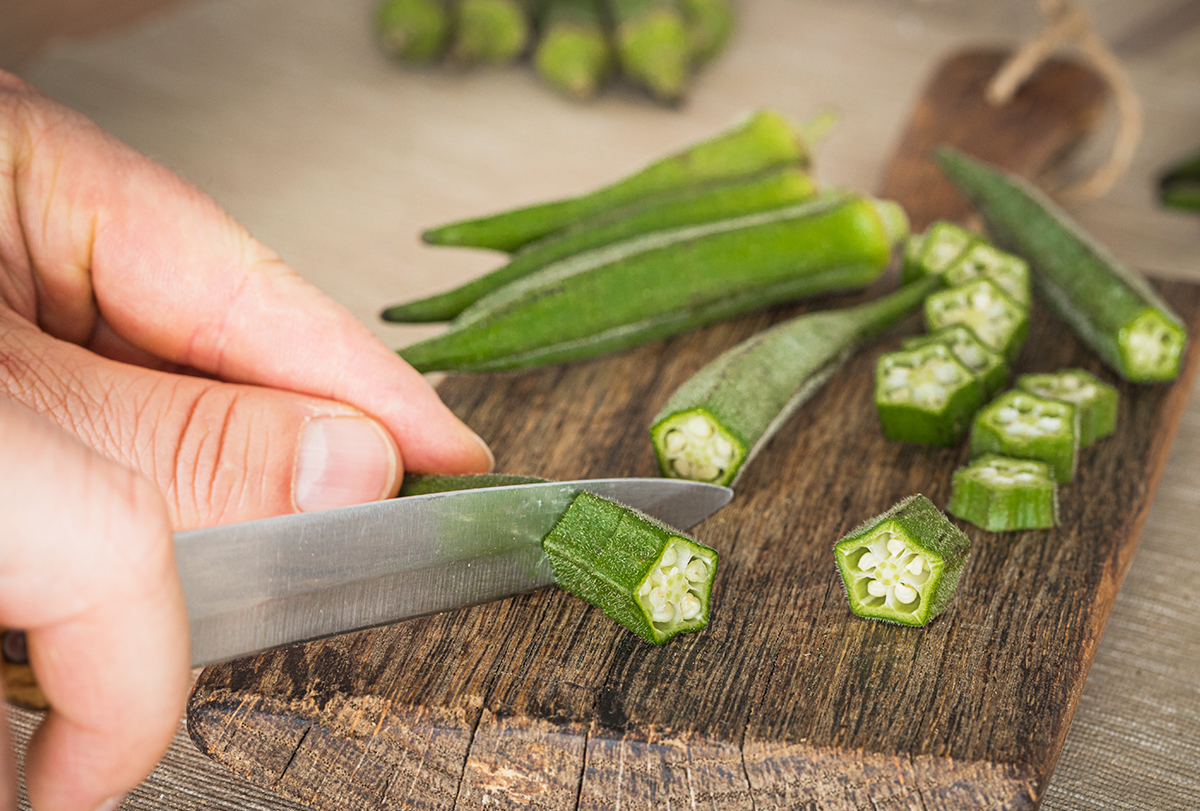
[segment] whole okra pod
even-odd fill
[[[844,309],[804,314],[755,335],[722,354],[686,381],[669,399],[654,420],[650,435],[663,476],[731,485],[776,431],[858,348],[915,309],[940,280],[928,276],[876,301]]]
[[[1188,334],[1180,319],[1141,276],[1126,266],[1080,228],[1061,208],[1028,182],[1004,173],[945,146],[935,153],[939,165],[977,207],[996,243],[1028,260],[1034,273],[1034,282],[1043,298],[1109,366],[1131,382],[1172,381],[1178,374]]]
[[[495,371],[563,362],[634,346],[777,302],[808,295],[863,286],[876,279],[887,265],[892,244],[905,235],[907,220],[897,204],[854,195],[825,193],[814,200],[777,210],[637,237],[554,263],[483,298],[462,313],[444,333],[402,349],[400,355],[419,370]]]
[[[655,162],[617,182],[580,196],[515,209],[484,217],[456,222],[429,229],[421,235],[429,244],[489,248],[511,252],[533,241],[585,219],[626,205],[651,195],[692,187],[700,184],[742,177],[790,165],[806,166],[809,159],[808,147],[802,134],[788,119],[774,111],[765,110],[757,112],[725,132]]]
[[[609,38],[605,29],[598,0],[550,0],[542,17],[540,39],[534,55],[534,63],[539,74],[547,84],[577,99],[588,99],[594,96],[602,83],[612,70],[614,59]]]
[[[642,86],[657,100],[672,104],[682,100],[690,67],[690,47],[685,23],[677,0],[608,0],[610,13],[613,21],[618,59],[625,75]]]
[[[553,262],[609,244],[650,232],[704,223],[780,207],[812,197],[816,192],[815,183],[805,171],[790,167],[760,176],[674,192],[647,199],[597,217],[528,245],[513,256],[507,264],[452,290],[427,298],[387,308],[382,315],[385,321],[410,323],[449,320],[482,297]]]

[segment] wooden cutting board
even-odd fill
[[[830,547],[850,528],[916,491],[943,505],[965,448],[942,450],[885,441],[870,400],[874,359],[921,328],[915,319],[855,359],[791,419],[745,473],[733,502],[694,531],[722,555],[710,628],[658,648],[645,644],[572,596],[553,590],[296,647],[205,670],[189,705],[189,730],[200,749],[252,782],[317,808],[637,808],[1034,809],[1054,766],[1104,624],[1133,551],[1200,358],[1193,338],[1181,379],[1169,387],[1117,384],[1122,400],[1117,434],[1082,452],[1077,480],[1062,491],[1062,527],[1054,531],[992,534],[967,526],[973,551],[952,608],[923,630],[859,620],[849,613]],[[668,394],[707,361],[750,334],[806,308],[774,309],[612,357],[516,374],[450,377],[439,387],[444,400],[492,445],[501,471],[560,478],[655,475],[647,427]],[[924,165],[928,148],[943,138],[1025,174],[1035,174],[1093,124],[1104,93],[1092,74],[1066,63],[1049,66],[1009,107],[995,111],[978,100],[980,89],[1000,61],[997,54],[970,54],[947,61],[926,90],[885,182],[885,193],[904,202],[919,228],[937,216],[963,217],[966,206]],[[1117,382],[1056,318],[1038,308],[1016,373],[1078,365]],[[1164,283],[1160,288],[1196,335],[1200,330],[1200,286]],[[832,307],[865,298],[851,295],[812,304]]]

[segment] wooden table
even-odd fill
[[[540,89],[526,68],[468,73],[398,70],[377,55],[368,39],[366,0],[219,0],[171,10],[104,38],[58,44],[20,70],[30,81],[196,183],[301,271],[397,347],[431,331],[427,328],[382,326],[374,318],[381,304],[443,288],[493,266],[492,257],[423,248],[414,237],[422,225],[497,207],[575,192],[617,176],[654,155],[714,131],[747,109],[771,105],[800,118],[836,102],[843,121],[819,155],[818,173],[825,182],[872,189],[923,78],[938,57],[966,42],[1011,42],[1032,32],[1036,21],[1029,4],[921,3],[764,0],[744,4],[743,26],[730,51],[701,78],[686,109],[666,112],[621,89],[585,107],[569,104]],[[1200,581],[1200,554],[1194,542],[1200,513],[1200,473],[1191,462],[1200,452],[1200,402],[1191,402],[1140,546],[1102,643],[1044,808],[1136,807],[1118,799],[1140,795],[1148,808],[1185,808],[1195,788],[1190,768],[1200,747],[1200,702],[1194,666],[1200,647],[1200,598],[1188,592]],[[1174,2],[1095,1],[1091,5],[1102,30],[1120,47],[1147,106],[1147,136],[1130,173],[1107,198],[1079,207],[1079,217],[1128,261],[1159,275],[1200,279],[1200,227],[1195,218],[1162,212],[1152,205],[1149,182],[1163,163],[1195,148],[1200,114],[1200,36],[1170,16]],[[199,758],[183,736],[156,773],[127,801],[130,808],[289,808]],[[28,716],[13,718],[19,738],[29,728]]]

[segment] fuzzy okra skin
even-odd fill
[[[1058,503],[1057,484],[1051,466],[1040,461],[986,454],[954,472],[951,497],[947,507],[947,513],[991,532],[1052,528],[1058,524]]]
[[[875,377],[874,402],[883,433],[891,440],[947,447],[955,445],[965,436],[973,417],[983,403],[982,389],[972,370],[959,361],[945,344],[931,343],[920,347],[883,354],[878,360]]]
[[[977,233],[945,220],[935,222],[923,233],[910,236],[905,246],[902,279],[907,282],[928,274],[939,274],[945,271],[972,246],[982,239]]]
[[[988,346],[1001,354],[1011,363],[1019,353],[1028,334],[1028,310],[1015,302],[991,279],[981,278],[931,295],[924,304],[926,328],[931,333],[955,324],[962,324],[968,327]]]
[[[552,87],[576,99],[588,99],[594,97],[614,66],[614,54],[604,27],[599,0],[549,0],[541,20],[540,38],[534,54],[534,63],[540,77]]]
[[[685,21],[677,0],[607,0],[613,22],[617,54],[623,73],[645,89],[657,100],[670,104],[678,103],[683,98],[691,62],[691,50]]]
[[[457,0],[454,26],[450,48],[450,57],[462,64],[504,64],[517,58],[524,50],[531,35],[530,26],[524,2],[520,0]]]
[[[1018,458],[1040,460],[1050,465],[1058,482],[1063,485],[1072,481],[1077,465],[1079,442],[1079,418],[1077,408],[1072,404],[1014,390],[1001,395],[979,411],[972,426],[970,442],[970,454],[972,458],[991,453]]]
[[[381,48],[396,60],[412,63],[424,63],[431,62],[440,56],[445,47],[451,27],[451,15],[447,0],[383,0],[377,8],[375,19],[375,33]]]
[[[1083,369],[1070,369],[1048,374],[1024,374],[1017,378],[1016,388],[1046,398],[1071,403],[1078,409],[1080,424],[1080,448],[1087,447],[1097,440],[1113,433],[1116,427],[1119,397],[1116,389]]]
[[[1043,298],[1114,371],[1133,382],[1169,381],[1177,377],[1188,333],[1179,318],[1141,276],[1118,260],[1074,222],[1061,208],[1032,185],[943,146],[936,154],[938,164],[976,206],[996,244],[1027,259],[1034,273],[1034,281]]]
[[[881,299],[850,308],[805,314],[767,329],[721,354],[676,390],[655,418],[650,434],[662,476],[731,485],[775,432],[858,348],[914,310],[939,281],[931,278],[913,283]]]
[[[615,183],[583,195],[511,210],[479,218],[455,222],[429,229],[421,235],[429,244],[487,248],[511,252],[535,240],[591,217],[626,205],[648,196],[692,187],[701,184],[743,177],[790,165],[807,166],[809,158],[808,149],[800,132],[787,118],[774,111],[762,110],[713,138],[700,142],[659,160]]]
[[[718,554],[694,539],[626,506],[582,491],[542,541],[559,586],[602,610],[605,614],[648,642],[660,645],[679,633],[695,631],[708,625],[711,590],[718,563]]]
[[[954,356],[974,374],[979,384],[985,401],[990,399],[1007,385],[1009,378],[1009,369],[1003,356],[983,343],[970,328],[962,324],[953,324],[934,333],[911,337],[902,342],[902,349],[914,349],[933,343],[945,344]]]
[[[978,278],[989,278],[1018,304],[1028,310],[1032,302],[1029,265],[1022,259],[979,240],[968,248],[944,271],[944,278],[949,286],[961,285]]]
[[[609,244],[650,232],[698,224],[777,208],[812,197],[817,191],[815,183],[806,171],[790,167],[760,176],[680,191],[647,199],[597,217],[528,245],[513,256],[507,264],[452,290],[427,298],[387,308],[382,314],[384,321],[409,323],[450,320],[480,298],[551,263]]]
[[[923,495],[914,495],[902,501],[884,513],[863,523],[834,546],[835,556],[852,612],[861,617],[912,626],[922,626],[943,612],[950,603],[969,554],[969,538],[956,527]]]
[[[903,237],[906,219],[897,204],[855,195],[825,193],[810,201],[772,211],[641,236],[554,263],[483,298],[462,313],[444,333],[402,349],[399,354],[418,370],[496,371],[563,362],[639,345],[763,306],[816,293],[861,287],[875,280],[885,269],[893,242]]]
[[[540,483],[548,480],[542,478],[509,474],[484,474],[438,475],[405,473],[399,493],[399,497],[422,495],[434,493]]]

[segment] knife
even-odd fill
[[[733,491],[724,487],[666,478],[626,478],[534,483],[410,496],[311,513],[296,514],[175,533],[174,540],[176,562],[187,605],[194,667],[214,664],[284,646],[513,596],[554,584],[554,574],[539,544],[578,493],[586,491],[623,503],[674,527],[689,529],[731,501]],[[4,635],[4,676],[14,675],[13,664],[21,664],[23,641],[11,632]]]

